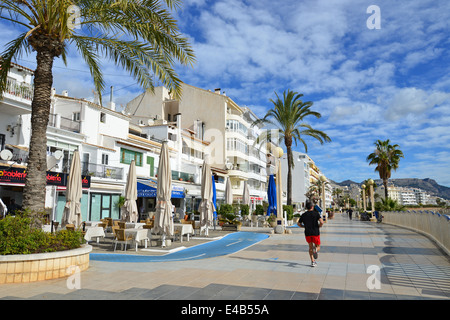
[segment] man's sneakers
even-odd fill
[[[311,267],[316,267],[317,265],[318,264],[314,261],[312,262],[311,263]]]
[[[313,255],[314,259],[317,259],[318,258],[318,254],[316,249],[316,245],[314,243],[313,246]]]

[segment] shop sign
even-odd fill
[[[0,166],[0,183],[25,184],[25,181],[27,173],[26,169],[22,168],[16,168],[10,167]],[[47,185],[60,186],[66,186],[67,182],[68,174],[64,173],[53,172],[47,171],[46,176]],[[82,176],[82,188],[89,188],[90,186],[91,176]]]

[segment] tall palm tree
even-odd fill
[[[265,124],[272,124],[277,128],[279,141],[276,142],[280,143],[284,140],[287,151],[288,168],[287,187],[287,205],[292,204],[292,169],[294,165],[292,150],[292,143],[302,142],[306,153],[308,148],[306,142],[303,137],[307,136],[315,138],[322,144],[325,142],[332,142],[327,134],[321,131],[313,129],[308,123],[304,122],[305,118],[309,116],[313,116],[317,118],[321,117],[321,113],[311,110],[313,103],[312,101],[304,102],[300,99],[303,95],[288,89],[289,90],[283,92],[283,99],[281,99],[275,91],[276,100],[269,99],[274,104],[274,108],[270,109],[263,118],[255,121],[252,125]],[[266,131],[266,134],[262,134],[259,141],[270,139],[270,131]]]
[[[1,56],[2,60],[0,74],[0,94],[4,91],[8,72],[12,60],[24,53],[36,52],[36,69],[34,75],[34,96],[31,106],[31,134],[28,166],[24,192],[23,207],[35,212],[42,211],[44,207],[46,176],[46,132],[49,116],[53,78],[52,69],[54,59],[61,57],[66,64],[66,53],[69,45],[74,45],[89,67],[96,90],[100,97],[105,84],[100,67],[100,58],[108,58],[130,73],[141,87],[148,89],[154,89],[152,77],[154,73],[176,96],[181,96],[181,82],[173,68],[174,63],[178,62],[182,65],[192,65],[194,61],[194,54],[188,42],[180,33],[170,11],[178,9],[181,4],[180,0],[139,0],[133,1],[117,0],[5,0],[0,3],[0,18],[7,21],[22,32],[19,37],[9,42]]]
[[[387,189],[388,180],[391,176],[391,170],[397,170],[399,166],[400,158],[404,158],[403,152],[399,148],[398,144],[391,145],[389,138],[385,141],[378,140],[374,143],[376,147],[374,152],[368,155],[366,161],[369,161],[369,165],[376,165],[375,171],[379,172],[380,179],[382,179],[385,190],[385,199],[389,198],[388,197],[388,187]]]

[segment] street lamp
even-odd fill
[[[325,201],[325,184],[327,180],[325,176],[323,175],[322,174],[319,178],[322,183],[322,205],[323,215],[327,218],[325,219],[329,218],[327,217]]]
[[[370,179],[366,182],[369,184],[370,188],[370,193],[371,207],[371,211],[373,214],[374,210],[374,192],[373,187],[374,181],[371,179]]]
[[[364,184],[360,187],[362,188],[363,196],[363,207],[365,213],[366,210],[366,197],[365,193],[366,185]]]
[[[283,213],[282,196],[282,186],[281,161],[281,157],[282,157],[284,153],[282,148],[277,146],[274,150],[274,155],[276,158],[276,178],[277,200],[277,220],[281,219],[282,223],[281,223],[284,227],[284,217]]]

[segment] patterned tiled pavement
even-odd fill
[[[76,283],[67,279],[52,280],[25,284],[12,284],[0,285],[0,299],[73,300],[145,300],[150,299],[188,301],[211,300],[334,300],[356,299],[361,300],[397,300],[450,299],[450,259],[434,243],[424,236],[409,230],[390,225],[350,220],[344,215],[339,215],[327,222],[322,229],[322,247],[316,268],[311,267],[302,228],[290,228],[292,234],[274,234],[251,246],[234,253],[205,259],[152,262],[115,262],[91,260],[89,269],[80,274],[79,288],[73,288]],[[379,275],[379,287],[374,287],[377,281]]]

